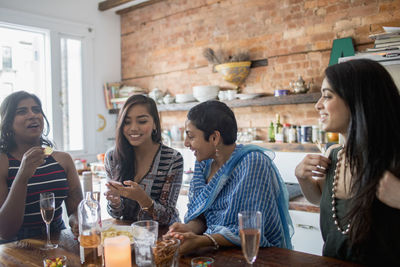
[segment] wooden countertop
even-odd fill
[[[319,213],[320,211],[320,207],[315,205],[311,203],[302,195],[289,201],[289,210],[295,210],[308,212]]]

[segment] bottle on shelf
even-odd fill
[[[280,122],[280,116],[277,112],[276,116],[275,131],[275,142],[279,143],[283,143],[283,126]]]
[[[269,127],[268,130],[268,142],[275,142],[275,135],[274,124],[275,123],[271,122]]]
[[[80,258],[81,266],[85,266],[89,267],[96,266],[103,266],[101,240],[101,214],[99,202],[92,198],[92,192],[88,191],[90,192],[86,192],[86,198],[81,201],[78,207],[79,231],[80,253]]]
[[[288,133],[288,143],[296,143],[297,141],[297,134],[296,125],[292,125],[289,130]]]
[[[289,131],[291,127],[291,124],[287,123],[284,123],[283,126],[283,142],[285,143],[289,143],[288,138],[289,140]]]

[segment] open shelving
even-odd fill
[[[239,100],[239,99],[228,101],[224,101],[229,107],[234,108],[256,106],[260,106],[281,105],[292,104],[315,103],[320,98],[321,94],[320,92],[312,92],[314,93],[298,94],[294,94],[283,96],[276,97],[274,96],[268,96],[245,100]],[[188,103],[183,103],[161,104],[157,105],[159,112],[168,111],[184,111],[189,110],[200,102],[190,102]],[[117,109],[112,109],[108,111],[111,114],[116,114],[120,111]]]

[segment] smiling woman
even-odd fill
[[[176,204],[182,182],[183,166],[183,158],[179,152],[162,144],[161,139],[161,127],[156,104],[153,99],[142,95],[133,95],[127,99],[119,114],[116,133],[116,146],[105,154],[105,165],[109,181],[107,194],[108,204],[108,211],[112,217],[130,220],[153,219],[164,225],[168,225],[179,220]]]
[[[62,218],[62,211],[61,204],[65,201],[70,221],[71,229],[77,231],[76,209],[82,197],[79,179],[71,158],[66,152],[54,151],[50,155],[46,155],[44,146],[53,146],[47,138],[49,124],[42,110],[41,102],[37,96],[23,91],[18,91],[6,97],[0,107],[1,116],[0,157],[0,238],[7,239],[20,239],[40,235],[45,232],[46,228],[40,213],[39,196],[41,192],[52,191],[55,196],[55,208],[54,219],[50,226],[52,231],[59,231],[65,228]]]

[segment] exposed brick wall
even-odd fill
[[[222,79],[220,74],[212,72],[212,68],[201,53],[204,48],[222,49],[231,53],[238,50],[248,50],[252,60],[268,58],[268,66],[252,69],[243,87],[244,93],[259,92],[271,94],[278,88],[288,88],[290,81],[296,79],[299,74],[307,81],[314,79],[315,84],[313,91],[318,90],[323,78],[323,71],[328,64],[332,42],[336,38],[352,37],[357,51],[374,46],[368,35],[380,31],[382,25],[400,25],[400,0],[389,1],[377,0],[311,0],[307,1],[293,0],[167,0],[121,15],[122,63],[122,77],[124,83],[150,89],[157,87],[174,95],[178,93],[190,93],[192,86],[214,84],[224,87],[234,87]],[[275,113],[281,113],[282,122],[301,124],[316,124],[317,113],[313,104],[239,108],[234,110],[240,127],[265,127],[274,119]],[[163,127],[184,123],[186,112],[162,112]]]

